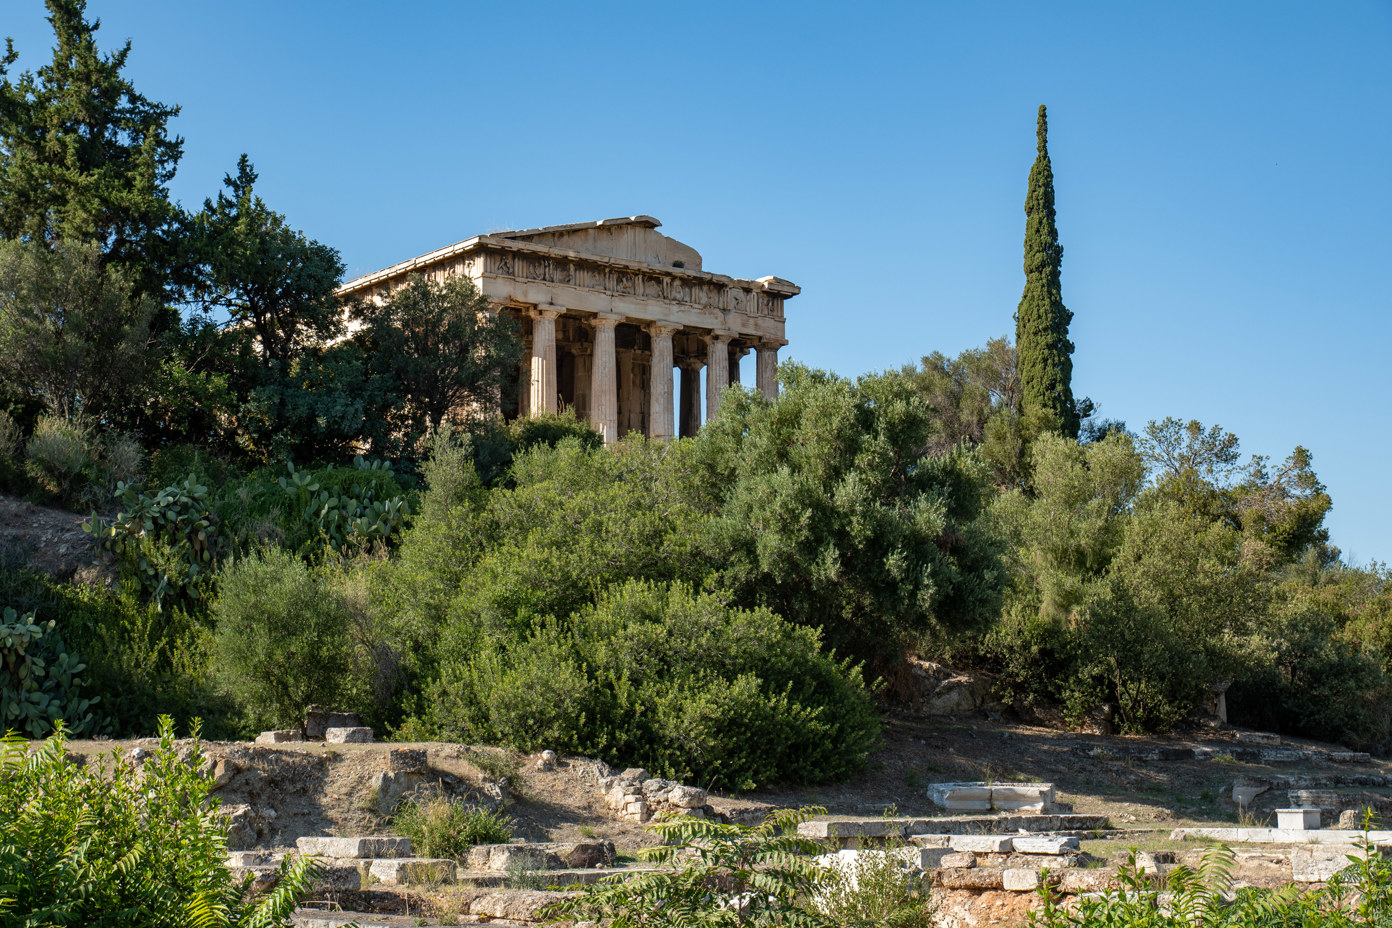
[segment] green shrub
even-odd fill
[[[0,489],[12,490],[19,487],[23,473],[23,459],[24,443],[22,433],[12,417],[5,410],[0,410]]]
[[[862,852],[848,861],[829,866],[811,902],[811,908],[838,926],[864,925],[879,928],[930,928],[935,908],[931,895],[931,878],[916,866],[919,856],[917,847],[905,848],[900,840],[890,840],[884,848]]]
[[[481,844],[505,844],[513,837],[512,823],[503,813],[469,805],[460,799],[437,793],[407,802],[395,815],[392,825],[395,831],[411,840],[413,853],[421,857],[450,858],[462,862],[471,847]]]
[[[63,723],[75,734],[90,734],[97,726],[97,718],[90,710],[97,700],[82,697],[83,680],[77,675],[87,668],[77,655],[65,649],[55,630],[56,624],[53,620],[37,625],[33,613],[21,616],[12,608],[6,606],[0,626],[0,728],[19,731],[32,738],[45,737]]]
[[[42,416],[26,444],[25,450],[29,475],[41,489],[67,504],[75,502],[80,491],[86,488],[96,475],[99,442],[91,427],[81,421],[64,419],[56,416]]]
[[[837,928],[858,923],[838,921],[815,910],[811,903],[825,883],[827,872],[810,856],[826,851],[824,843],[797,835],[797,825],[824,810],[807,808],[774,812],[761,826],[747,827],[684,817],[661,821],[648,827],[659,843],[639,851],[643,858],[666,867],[613,877],[543,911],[547,919],[589,920],[617,928],[670,928],[795,925],[805,928]]]
[[[298,724],[307,705],[319,704],[342,708],[363,708],[367,698],[365,661],[352,610],[326,570],[313,568],[287,551],[271,549],[235,561],[220,576],[211,615],[215,623],[214,663],[222,686],[244,706],[249,721],[258,726],[282,728]]]
[[[213,691],[209,670],[209,633],[197,616],[175,606],[158,610],[140,600],[132,589],[114,591],[93,585],[63,582],[47,575],[26,570],[0,569],[0,602],[14,603],[20,612],[33,612],[38,620],[53,621],[65,646],[80,653],[87,664],[84,691],[95,699],[101,725],[117,737],[152,736],[158,716],[170,715],[186,725],[196,718],[205,719],[205,730],[215,737],[228,737],[241,733],[229,725],[231,706]]]
[[[176,747],[171,721],[160,720],[160,744],[141,765],[116,755],[82,766],[67,761],[65,737],[57,733],[32,756],[24,739],[9,735],[0,742],[0,925],[81,925],[99,928],[207,926],[211,928],[287,926],[300,897],[307,892],[317,869],[311,858],[287,858],[274,891],[262,897],[250,891],[251,878],[234,882],[227,865],[227,822],[210,793],[212,785],[196,735],[190,747]]]
[[[1272,926],[1304,926],[1308,928],[1351,928],[1355,926],[1383,926],[1392,922],[1392,864],[1364,840],[1361,849],[1367,859],[1350,858],[1350,864],[1322,887],[1307,890],[1290,884],[1275,890],[1250,887],[1232,890],[1233,851],[1219,846],[1206,851],[1197,869],[1181,865],[1168,872],[1163,885],[1142,871],[1133,858],[1118,872],[1123,889],[1082,896],[1075,905],[1062,903],[1050,889],[1041,886],[1042,907],[1029,913],[1029,928],[1256,928]]]
[[[424,727],[452,740],[508,744],[525,751],[547,747],[606,757],[616,763],[637,762],[663,776],[736,788],[772,782],[818,782],[843,778],[859,770],[878,737],[878,721],[857,667],[824,655],[816,631],[791,625],[766,610],[733,609],[711,594],[697,594],[684,585],[632,581],[608,588],[596,606],[584,608],[566,621],[544,621],[524,639],[498,640],[444,666],[441,678],[423,702],[430,707]]]

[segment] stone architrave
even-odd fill
[[[776,400],[778,393],[777,366],[780,343],[769,341],[757,344],[756,375],[756,386],[760,393],[767,399],[771,401]]]
[[[706,416],[707,421],[714,418],[718,411],[722,395],[729,383],[729,334],[716,332],[707,338]]]
[[[557,412],[557,400],[556,321],[564,312],[558,308],[547,307],[536,310],[533,325],[533,342],[530,384],[531,388],[529,408],[533,415]]]
[[[673,409],[673,369],[674,365],[672,337],[677,330],[676,326],[655,323],[649,329],[652,344],[650,368],[650,437],[659,441],[669,441],[674,435]]]
[[[596,430],[600,432],[606,444],[611,444],[618,440],[618,401],[615,344],[615,328],[621,320],[618,316],[600,315],[594,320],[594,346],[592,362],[591,417]]]

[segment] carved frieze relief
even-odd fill
[[[486,272],[499,276],[601,290],[618,296],[636,296],[692,305],[715,311],[777,317],[782,315],[783,297],[746,288],[676,276],[640,273],[622,269],[533,255],[514,255],[504,252],[487,252],[480,265]],[[470,257],[463,264],[467,273],[473,274],[475,258]]]

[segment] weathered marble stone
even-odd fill
[[[297,728],[287,730],[275,730],[262,732],[255,739],[256,744],[271,744],[301,742],[305,740],[301,732]]]
[[[1004,835],[955,835],[950,838],[949,846],[955,851],[970,851],[976,853],[1007,853],[1011,851],[1013,844],[1013,837]]]
[[[325,731],[325,743],[371,743],[373,739],[372,730],[366,727],[352,727],[350,728],[330,728]]]
[[[409,838],[399,837],[346,837],[316,836],[299,838],[296,842],[297,849],[304,855],[331,858],[394,858],[411,856],[411,842]]]
[[[417,886],[455,883],[457,866],[453,860],[424,858],[389,858],[372,860],[368,866],[371,882],[389,886]]]

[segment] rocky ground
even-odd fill
[[[1392,810],[1392,765],[1333,746],[1235,731],[1205,730],[1170,738],[1133,738],[1078,734],[1025,725],[980,713],[953,717],[890,716],[883,743],[860,778],[845,784],[798,787],[772,787],[743,794],[709,793],[709,812],[736,821],[756,821],[772,807],[823,806],[829,818],[944,815],[928,798],[928,784],[947,781],[1053,782],[1061,799],[1079,813],[1106,816],[1110,827],[1083,845],[1092,856],[1107,859],[1132,847],[1192,854],[1198,845],[1170,838],[1173,829],[1189,826],[1265,823],[1301,787],[1323,789],[1343,802]],[[293,850],[298,838],[319,835],[390,835],[393,827],[381,788],[392,748],[410,747],[427,753],[429,775],[414,784],[491,805],[503,804],[515,824],[516,839],[531,842],[613,842],[621,864],[654,840],[642,824],[622,818],[607,804],[601,779],[613,772],[597,761],[561,756],[553,765],[539,764],[539,756],[453,744],[333,744],[300,742],[268,745],[211,742],[206,747],[224,808],[236,811],[237,841],[241,847],[281,853]],[[383,917],[394,912],[427,918],[473,901],[500,906],[494,924],[514,923],[505,914],[539,904],[535,893],[489,894],[485,890],[435,887],[336,894],[332,903],[359,907]],[[940,906],[954,924],[1018,924],[1030,902],[1018,894],[944,887]],[[148,740],[124,742],[77,742],[70,748],[86,755],[151,748]],[[1258,792],[1243,810],[1231,799],[1234,785]],[[337,917],[314,910],[303,924],[329,924]],[[446,914],[444,924],[490,919]]]

